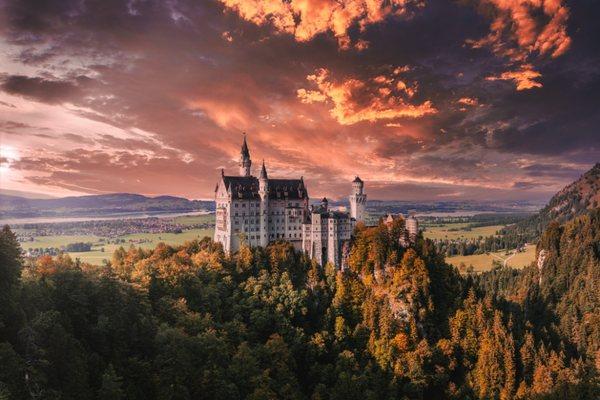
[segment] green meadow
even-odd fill
[[[69,244],[79,242],[92,243],[92,251],[86,252],[69,252],[68,254],[74,259],[79,258],[81,261],[96,265],[100,265],[105,261],[110,260],[114,251],[122,246],[127,249],[132,245],[146,249],[154,248],[157,244],[162,242],[174,246],[179,245],[192,240],[204,238],[206,236],[213,237],[214,228],[202,229],[194,228],[196,229],[187,229],[180,233],[139,233],[107,238],[89,235],[69,235],[35,236],[33,241],[22,242],[21,245],[24,250],[32,248],[60,248]],[[175,222],[184,225],[188,225],[208,223],[212,224],[214,220],[214,215],[208,214],[209,215],[187,216],[175,217]],[[27,231],[20,230],[23,234]],[[116,241],[121,243],[114,243]]]
[[[506,260],[506,265],[515,268],[522,268],[529,265],[535,260],[536,250],[536,246],[529,244],[523,252],[518,252],[514,254],[503,251],[497,252],[465,256],[454,256],[446,258],[446,262],[458,267],[459,267],[463,264],[468,267],[468,266],[472,265],[474,269],[474,272],[484,272],[490,270],[494,265],[493,261],[497,261],[503,264]]]
[[[488,236],[495,235],[498,230],[504,227],[503,225],[484,226],[484,227],[469,228],[469,223],[446,223],[439,226],[424,226],[425,229],[423,233],[425,237],[433,240],[438,239],[442,240],[446,239],[450,240],[455,239],[474,239]]]

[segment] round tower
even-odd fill
[[[350,204],[350,211],[351,217],[357,221],[364,221],[364,214],[366,206],[367,196],[364,192],[364,184],[362,180],[357,176],[356,176],[352,183],[352,192],[349,198]]]
[[[263,159],[261,171],[258,179],[259,183],[259,191],[258,191],[260,198],[260,243],[262,247],[267,247],[269,240],[268,220],[269,202],[269,186],[268,177],[264,161]]]

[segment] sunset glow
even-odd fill
[[[600,113],[597,38],[600,7],[587,1],[575,7],[565,0],[540,1],[479,0],[468,2],[411,0],[377,1],[352,0],[266,1],[247,0],[116,2],[49,2],[43,7],[7,0],[0,7],[0,167],[2,189],[59,195],[119,192],[178,195],[193,198],[212,198],[220,167],[235,172],[242,132],[246,132],[254,159],[268,159],[270,171],[281,177],[304,175],[313,198],[325,195],[335,198],[347,196],[347,182],[357,174],[364,178],[372,199],[428,200],[459,199],[545,199],[600,160]]]

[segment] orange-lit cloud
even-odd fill
[[[424,4],[423,0],[273,0],[269,1],[261,0],[219,0],[228,8],[238,13],[240,17],[258,25],[271,24],[278,32],[291,34],[299,41],[307,41],[319,34],[327,32],[332,32],[338,41],[340,48],[345,49],[350,48],[351,41],[347,31],[356,23],[362,31],[367,25],[380,22],[389,16],[398,16],[407,15],[412,7],[418,7]],[[367,48],[368,43],[360,39],[354,47],[359,50]]]
[[[481,8],[493,18],[490,28],[490,33],[485,37],[477,41],[468,41],[474,47],[491,47],[496,54],[507,57],[514,61],[524,61],[529,54],[536,52],[542,55],[549,55],[554,58],[564,54],[570,46],[571,40],[566,30],[569,11],[562,0],[480,0]]]
[[[511,80],[515,83],[517,91],[543,87],[542,83],[535,80],[541,77],[541,75],[538,71],[534,70],[532,65],[528,64],[524,64],[519,70],[512,71],[508,71],[503,73],[498,76],[490,76],[485,78],[490,81],[501,80]]]
[[[461,98],[457,101],[459,104],[471,106],[475,106],[479,104],[478,99],[474,98],[466,97],[462,97],[464,98]]]
[[[349,183],[356,173],[365,179],[370,199],[436,199],[461,197],[466,199],[531,198],[555,191],[600,158],[598,143],[599,103],[593,21],[600,16],[600,4],[570,2],[569,31],[578,51],[553,60],[567,49],[565,1],[509,2],[514,12],[492,0],[469,0],[470,4],[483,4],[478,15],[454,0],[427,2],[427,7],[415,8],[421,1],[345,0],[236,1],[202,2],[195,0],[131,2],[128,8],[117,2],[47,0],[57,6],[36,8],[21,0],[3,0],[7,5],[0,38],[0,90],[0,178],[2,188],[61,194],[120,192],[181,195],[192,198],[211,198],[220,167],[235,175],[242,131],[247,132],[255,174],[264,157],[271,177],[304,177],[312,197],[348,198]],[[464,39],[485,37],[493,20],[496,34],[489,43],[496,51],[472,51]],[[523,96],[514,96],[513,90],[539,87]],[[341,47],[367,51],[338,51]],[[533,181],[537,187],[521,191]],[[553,75],[542,81],[544,70]],[[543,66],[536,58],[546,57]]]
[[[303,103],[328,102],[332,104],[330,115],[343,125],[351,125],[364,121],[374,122],[380,120],[391,120],[401,118],[417,118],[437,112],[430,100],[419,104],[412,104],[407,102],[417,91],[417,83],[407,84],[398,78],[396,74],[390,76],[380,75],[365,81],[354,78],[347,79],[337,82],[331,80],[329,71],[325,69],[319,69],[316,73],[307,77],[310,82],[314,83],[319,90],[298,89],[297,95]]]

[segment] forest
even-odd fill
[[[402,219],[389,226],[357,226],[346,269],[338,272],[330,265],[320,266],[282,241],[263,248],[244,248],[229,257],[209,238],[176,247],[160,244],[152,250],[118,248],[108,264],[98,268],[61,255],[26,260],[9,226],[0,231],[0,399],[444,399],[597,399],[600,395],[600,209],[562,224],[550,223],[539,240],[537,262],[521,271],[503,267],[481,275],[461,276],[455,268],[447,264],[432,242],[421,237],[409,248],[402,248],[397,239],[405,226]]]

